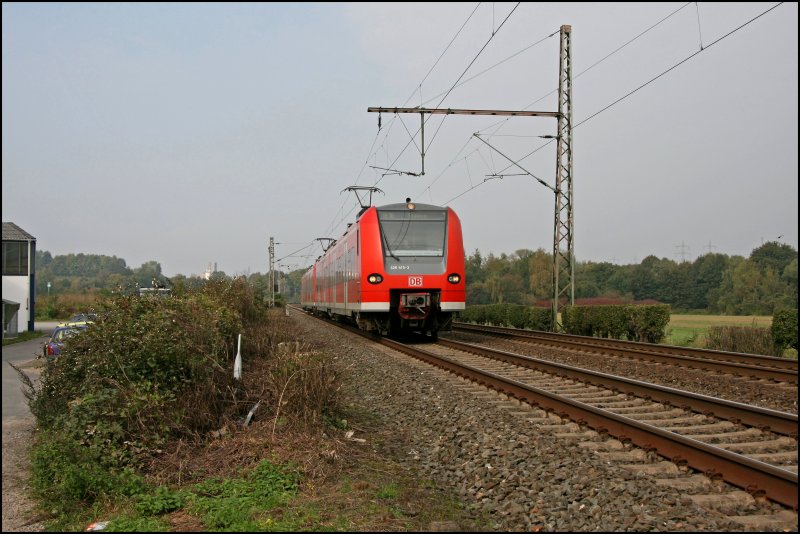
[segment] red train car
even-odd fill
[[[409,202],[366,208],[347,230],[304,275],[301,282],[301,305],[308,311],[335,317],[352,319],[361,329],[382,333],[419,332],[436,337],[440,330],[450,330],[453,314],[465,308],[465,261],[460,220],[451,208]]]

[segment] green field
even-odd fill
[[[663,343],[673,345],[703,348],[706,334],[710,326],[737,326],[770,328],[772,323],[772,316],[732,316],[710,315],[683,315],[673,314],[666,330],[667,335]]]

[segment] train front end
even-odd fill
[[[367,328],[377,330],[382,333],[419,332],[435,337],[442,330],[450,330],[454,313],[464,310],[465,303],[464,254],[460,220],[451,208],[408,202],[401,204],[393,204],[375,208],[361,218],[363,254],[362,275],[362,318]]]

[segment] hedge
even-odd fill
[[[562,310],[562,323],[566,333],[577,335],[630,340],[652,343],[658,343],[664,339],[666,327],[670,319],[670,305],[658,304],[660,305],[612,305],[590,306],[565,306]]]
[[[546,331],[552,330],[552,311],[547,308],[532,307],[515,304],[491,304],[487,305],[475,305],[469,306],[459,315],[462,321],[480,324],[486,324],[498,326],[512,326],[516,328]]]

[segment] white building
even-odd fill
[[[3,309],[3,337],[14,337],[22,329],[34,331],[35,275],[36,239],[12,222],[2,222],[2,287]]]

